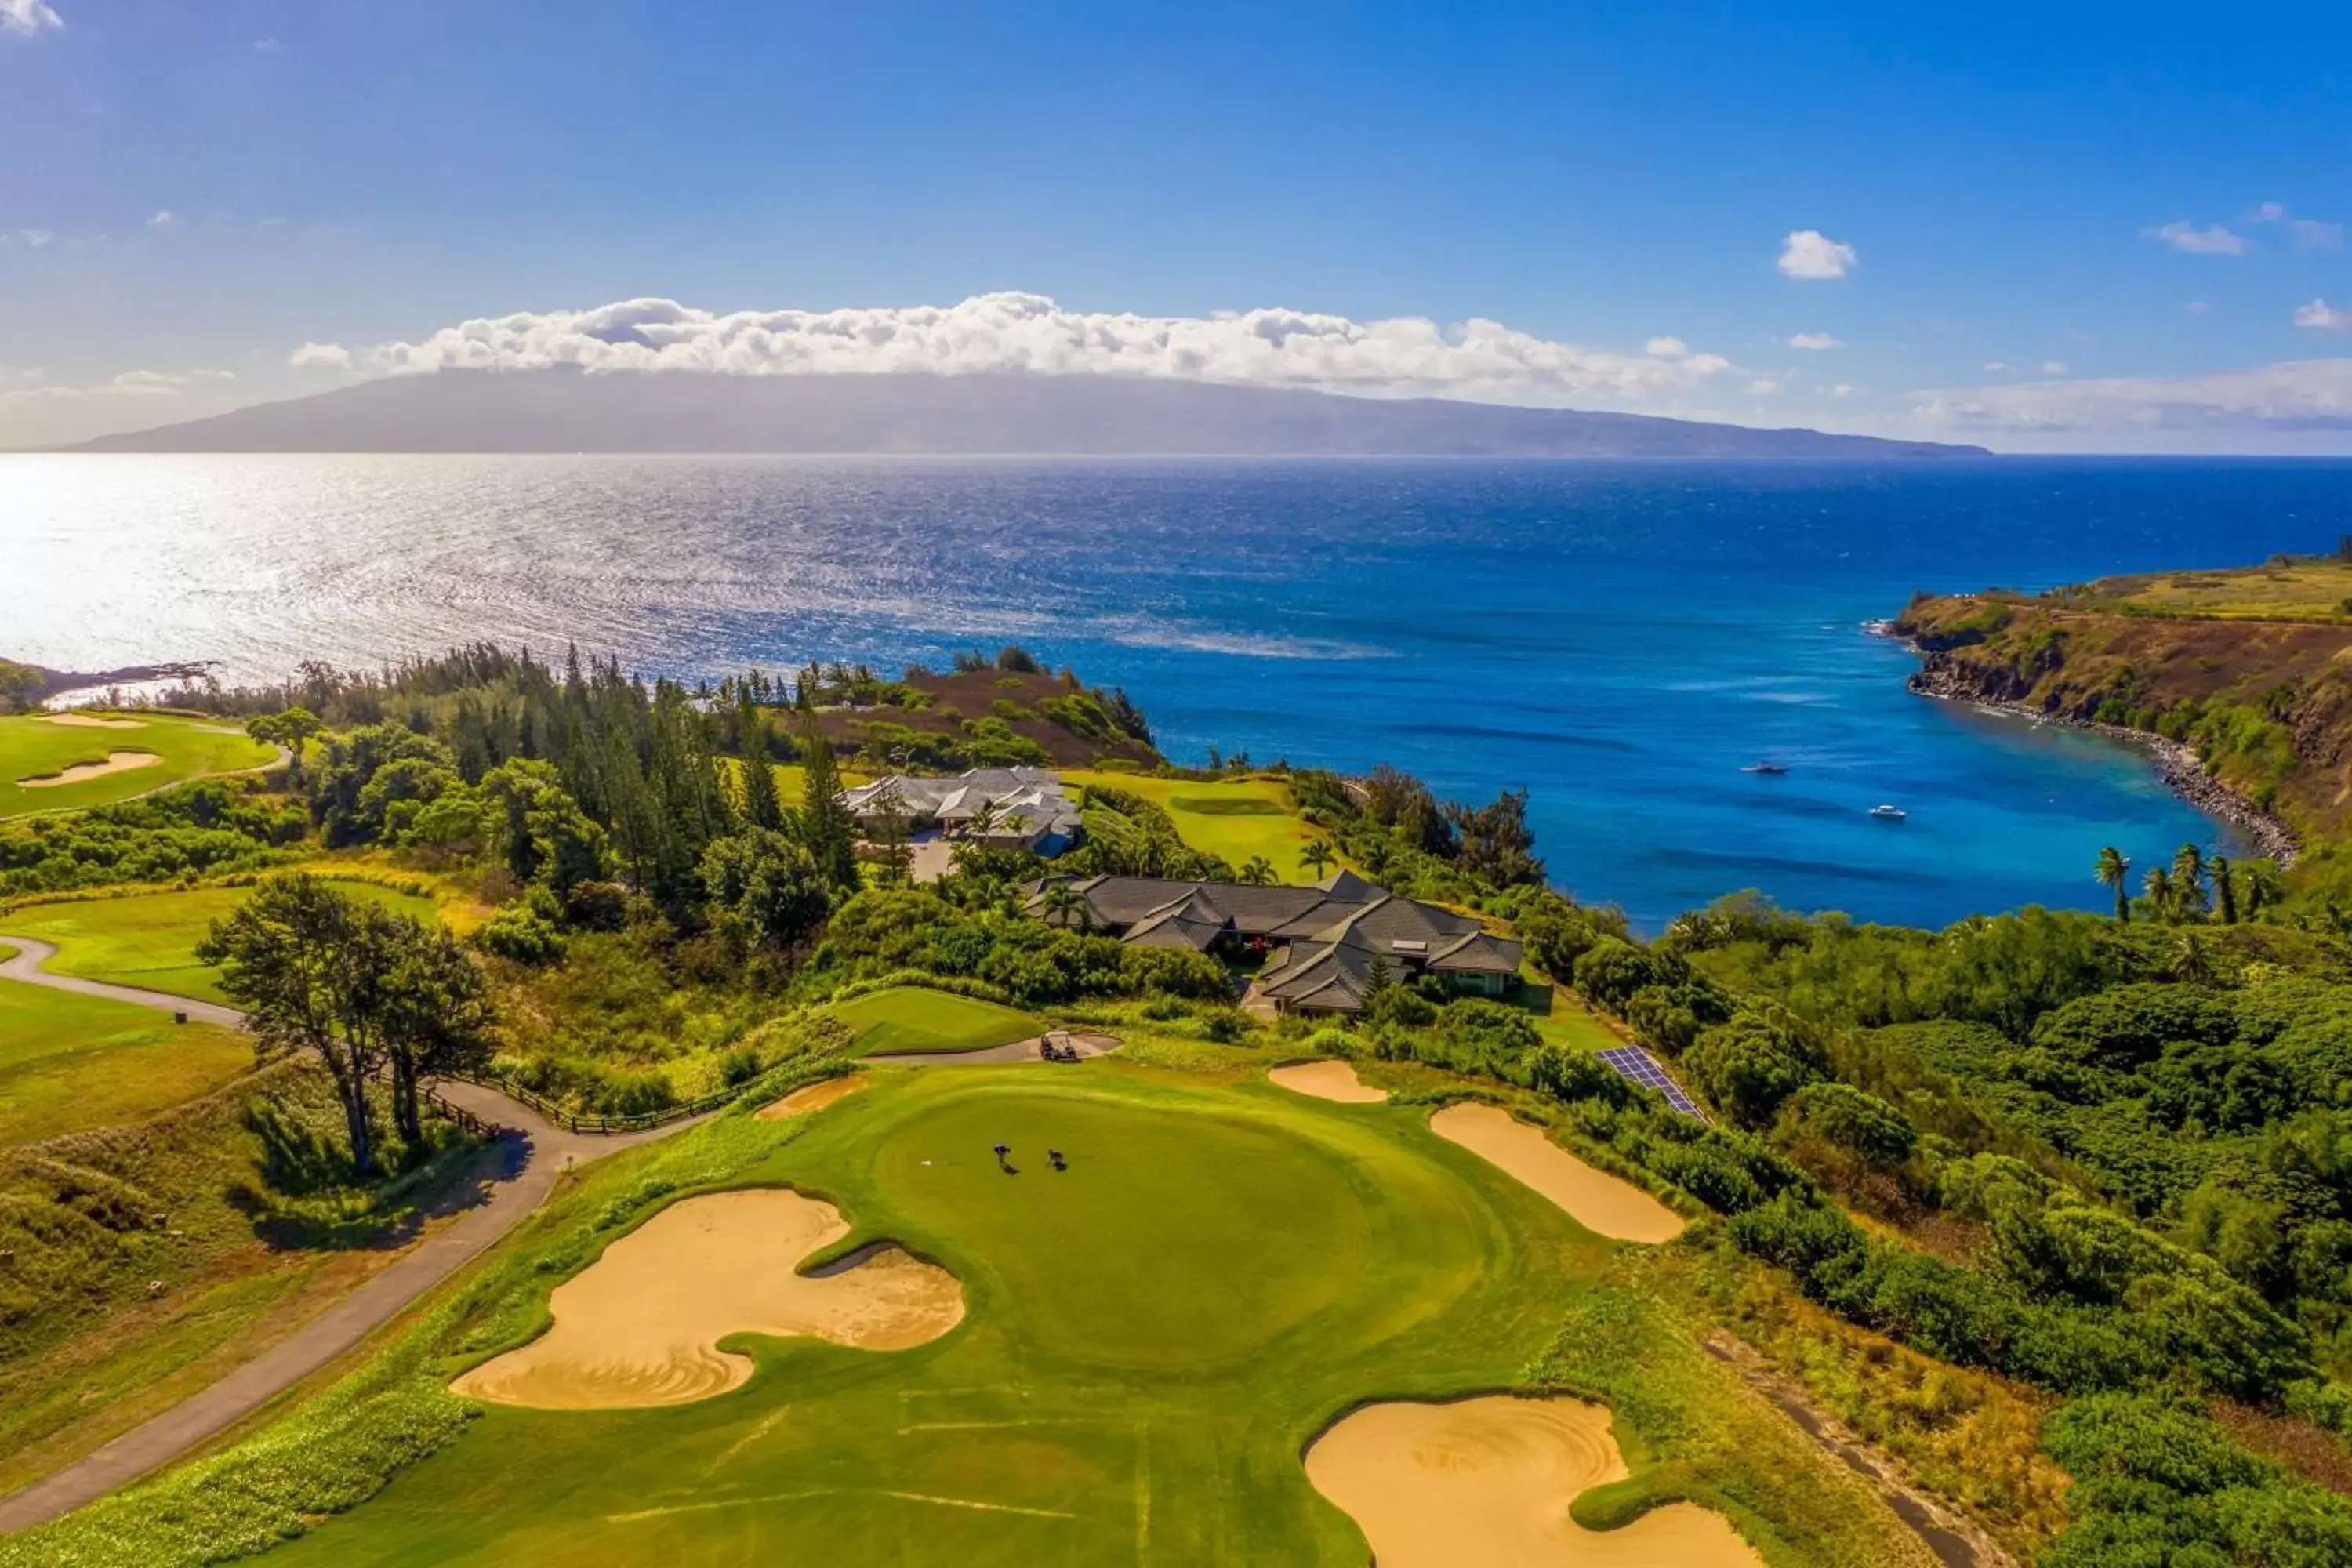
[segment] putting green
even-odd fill
[[[1032,1016],[993,1003],[919,986],[897,986],[834,1005],[829,1010],[854,1031],[854,1054],[949,1053],[988,1048],[1035,1037],[1045,1026]]]
[[[250,739],[231,723],[134,712],[93,722],[88,715],[26,715],[0,718],[0,818],[37,812],[79,809],[110,804],[198,777],[265,767],[275,758],[274,750]],[[135,766],[120,766],[132,753],[153,757],[156,761]],[[99,771],[117,753],[125,753],[113,771]]]
[[[1300,1457],[1316,1432],[1358,1400],[1507,1387],[1556,1328],[1562,1283],[1603,1267],[1608,1252],[1541,1200],[1428,1133],[1412,1109],[1328,1107],[1270,1088],[1202,1085],[1106,1063],[1077,1071],[877,1072],[874,1088],[803,1122],[737,1124],[780,1145],[731,1179],[793,1184],[837,1204],[853,1228],[841,1248],[887,1237],[953,1272],[966,1289],[965,1321],[936,1342],[885,1353],[800,1340],[729,1339],[760,1368],[741,1388],[664,1409],[562,1413],[492,1407],[451,1445],[352,1513],[270,1554],[271,1563],[576,1563],[807,1562],[1028,1567],[1043,1563],[1328,1563],[1360,1568],[1367,1553],[1355,1526],[1308,1486]]]
[[[215,1002],[226,1001],[218,986],[218,972],[198,963],[194,951],[214,921],[232,911],[253,889],[249,886],[205,888],[175,892],[29,905],[0,916],[0,942],[12,932],[55,943],[60,951],[47,965],[53,972]],[[429,924],[436,916],[434,901],[373,882],[338,879],[336,889]]]

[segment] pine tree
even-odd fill
[[[842,889],[855,889],[860,882],[856,854],[856,824],[847,808],[832,748],[812,708],[803,708],[800,748],[804,765],[804,799],[799,820],[803,843],[827,879]]]
[[[743,768],[742,816],[752,826],[772,830],[782,827],[782,810],[774,778],[766,720],[754,700],[752,688],[746,682],[738,707],[738,733]]]

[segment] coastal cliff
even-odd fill
[[[1986,704],[2147,744],[2166,782],[2194,805],[2246,828],[2266,852],[2289,862],[2302,844],[2328,844],[2352,832],[2352,795],[2346,760],[2352,755],[2352,618],[2333,604],[2280,605],[2273,614],[2220,613],[2170,602],[2161,590],[2172,579],[2116,579],[2033,596],[2002,594],[1918,597],[1884,628],[1909,644],[1923,658],[1909,685],[1922,695]],[[2182,580],[2204,584],[2236,575],[2203,573]]]

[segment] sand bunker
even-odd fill
[[[1489,1396],[1446,1404],[1391,1403],[1367,1406],[1344,1418],[1313,1444],[1304,1458],[1308,1479],[1319,1492],[1351,1516],[1368,1538],[1380,1568],[1761,1568],[1762,1560],[1723,1517],[1688,1502],[1661,1505],[1618,1530],[1588,1531],[1570,1518],[1570,1503],[1580,1492],[1628,1476],[1603,1407],[1571,1400]]]
[[[56,773],[24,779],[18,782],[25,788],[46,788],[79,783],[100,777],[156,765],[164,760],[156,753],[131,751],[116,751],[104,762],[74,764]]]
[[[1474,1152],[1557,1204],[1586,1228],[1615,1239],[1660,1244],[1680,1235],[1685,1221],[1658,1200],[1627,1182],[1597,1170],[1552,1142],[1539,1128],[1519,1121],[1496,1106],[1463,1101],[1444,1109],[1431,1119],[1430,1127],[1441,1136]]]
[[[719,1352],[715,1342],[730,1334],[811,1335],[862,1350],[899,1350],[927,1342],[950,1331],[963,1316],[962,1289],[955,1277],[894,1247],[877,1247],[814,1276],[795,1273],[799,1261],[845,1235],[849,1228],[834,1205],[783,1190],[749,1190],[682,1200],[613,1244],[594,1264],[554,1290],[549,1303],[554,1324],[541,1338],[465,1373],[451,1387],[462,1396],[549,1409],[635,1408],[706,1399],[743,1384],[755,1369],[751,1358]]]
[[[759,1120],[784,1120],[812,1114],[866,1088],[869,1081],[864,1074],[853,1074],[823,1080],[804,1086],[761,1110],[755,1114]]]
[[[48,715],[46,721],[62,726],[116,730],[146,728],[144,721],[127,719],[101,717],[79,711]]]
[[[1328,1059],[1276,1067],[1268,1074],[1269,1082],[1307,1096],[1348,1104],[1384,1103],[1389,1098],[1387,1091],[1361,1083],[1352,1065],[1345,1060]]]

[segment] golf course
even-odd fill
[[[199,1022],[181,1026],[155,1009],[0,979],[0,1148],[139,1120],[218,1088],[253,1064],[253,1042],[232,1030]],[[0,958],[9,953],[8,944],[0,940]]]
[[[830,1011],[853,1031],[855,1055],[953,1053],[985,1049],[1034,1037],[1045,1027],[1035,1016],[994,1003],[920,986],[895,986],[832,1005]]]
[[[218,886],[170,892],[29,904],[0,915],[0,940],[12,933],[55,944],[59,952],[47,965],[53,973],[166,993],[205,1001],[225,1002],[216,972],[198,962],[194,952],[214,921],[229,913],[252,891],[249,887]],[[427,924],[436,917],[433,900],[377,882],[354,879],[336,883],[341,890]]]
[[[0,819],[36,813],[76,810],[111,804],[194,779],[267,767],[277,753],[232,724],[143,711],[134,715],[69,713],[0,717]]]
[[[1484,1568],[1570,1563],[1716,1564],[1911,1562],[1870,1500],[1738,1382],[1685,1347],[1611,1278],[1648,1248],[1607,1241],[1480,1156],[1431,1132],[1427,1103],[1337,1103],[1244,1077],[1103,1059],[1082,1068],[877,1068],[858,1093],[793,1097],[785,1117],[743,1111],[600,1167],[315,1408],[253,1439],[254,1458],[315,1443],[321,1463],[394,1470],[381,1492],[266,1554],[272,1563],[849,1562],[920,1564],[1368,1563],[1367,1531],[1423,1531],[1460,1490],[1436,1473],[1353,1519],[1348,1486],[1414,1457],[1366,1436],[1349,1412],[1512,1393],[1575,1394],[1543,1427],[1569,1447],[1528,1462],[1514,1432],[1544,1400],[1492,1398],[1453,1414],[1486,1433],[1440,1468],[1476,1468],[1475,1495],[1544,1519],[1528,1552],[1597,1542],[1597,1554],[1486,1556]],[[228,1500],[242,1450],[125,1495],[66,1527],[104,1533],[175,1502],[277,1530]],[[403,1468],[367,1431],[334,1424],[371,1398],[425,1412],[439,1450]],[[1574,1388],[1528,1385],[1529,1370],[1572,1334],[1586,1345]],[[1342,1436],[1336,1484],[1307,1458],[1326,1430]],[[1617,1393],[1657,1424],[1645,1432],[1607,1414]],[[1597,1338],[1562,1323],[1582,1310],[1612,1325]],[[1606,1352],[1642,1335],[1675,1352]]]

